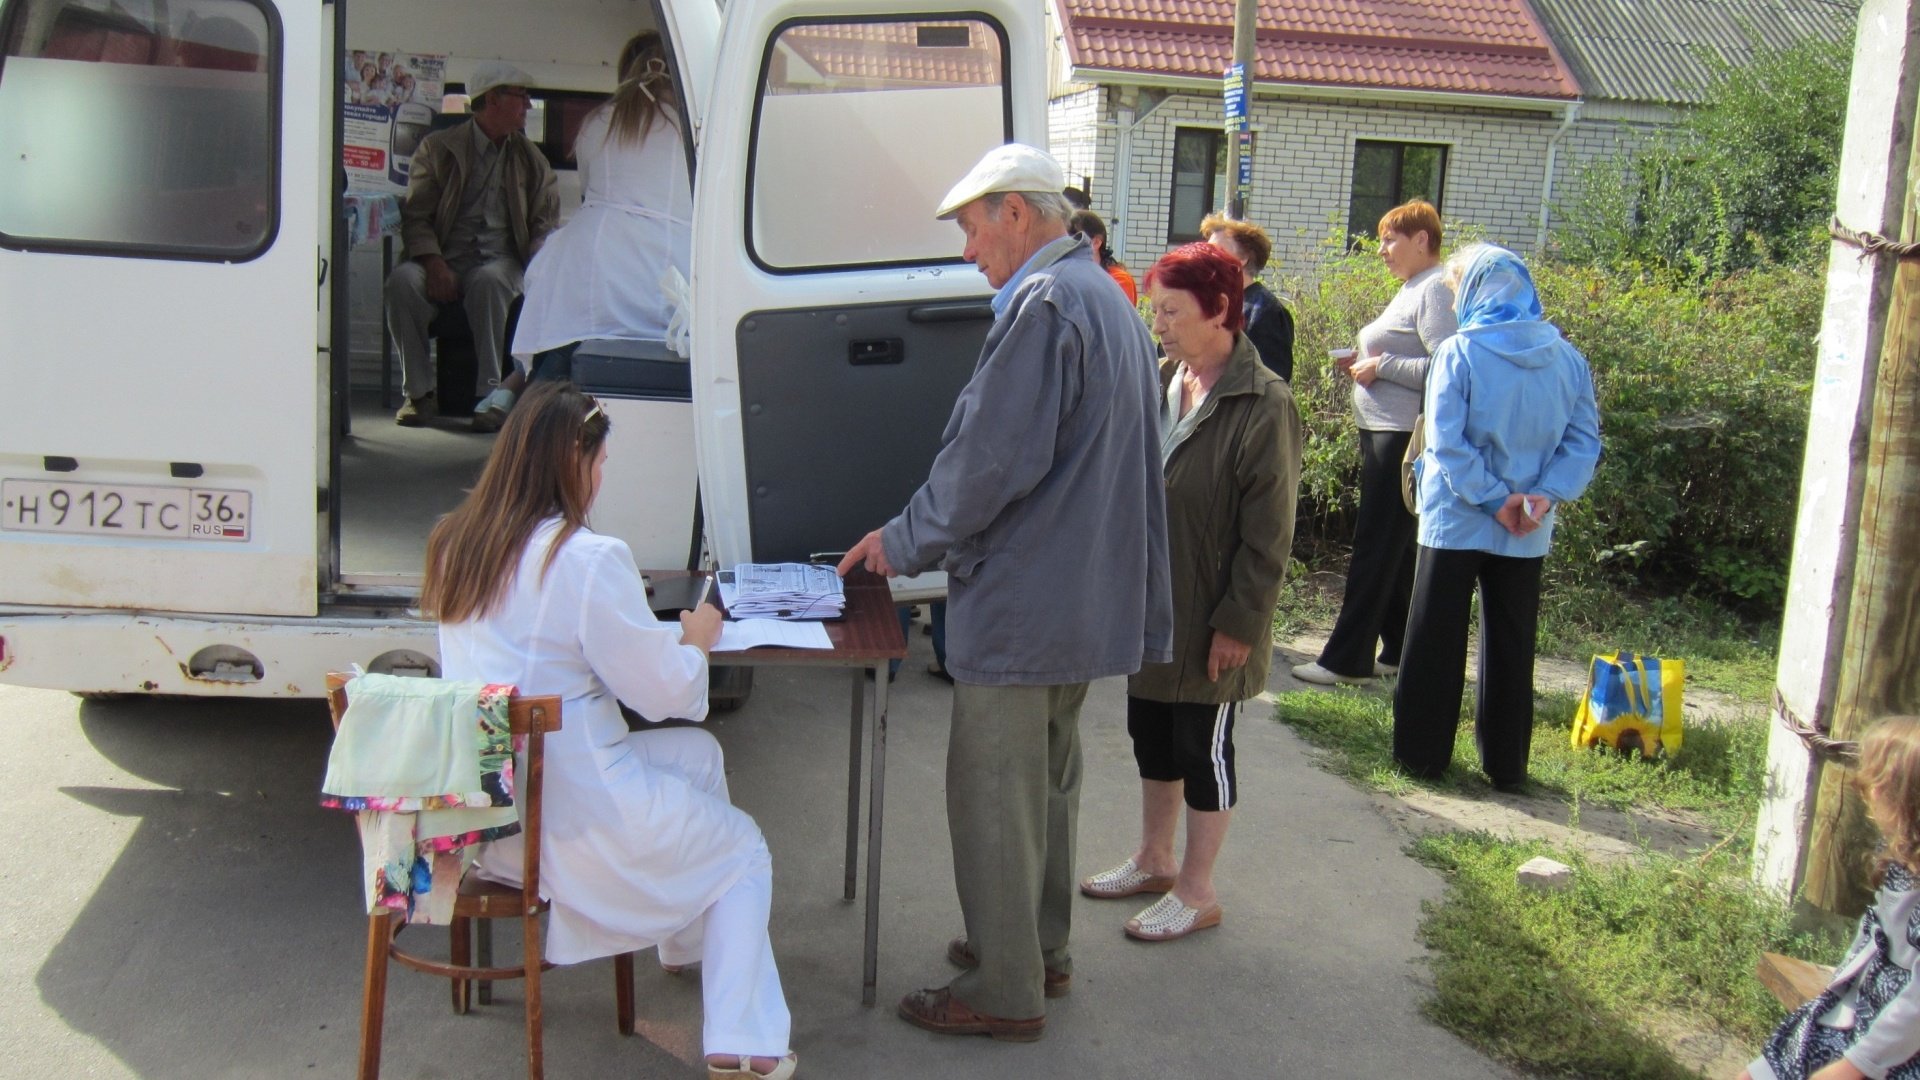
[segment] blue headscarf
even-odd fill
[[[1484,245],[1469,265],[1456,290],[1455,310],[1460,330],[1505,323],[1542,321],[1543,310],[1529,272],[1523,262],[1512,252],[1498,246]]]

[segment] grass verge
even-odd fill
[[[1764,772],[1766,719],[1760,707],[1722,723],[1691,727],[1678,755],[1649,763],[1606,750],[1576,749],[1568,741],[1578,694],[1548,693],[1537,696],[1529,773],[1535,797],[1588,806],[1685,811],[1723,841],[1700,857],[1677,857],[1647,851],[1630,861],[1601,863],[1538,841],[1514,842],[1478,833],[1438,833],[1413,842],[1413,854],[1448,877],[1447,896],[1426,907],[1421,933],[1432,954],[1436,993],[1424,1006],[1434,1020],[1491,1055],[1545,1075],[1670,1080],[1696,1076],[1660,1038],[1693,1031],[1719,1031],[1739,1045],[1758,1047],[1781,1013],[1751,972],[1763,948],[1832,963],[1843,944],[1828,937],[1793,935],[1787,907],[1749,884],[1745,865]],[[1475,748],[1468,695],[1448,777],[1436,782],[1410,781],[1392,765],[1392,701],[1384,686],[1281,693],[1274,715],[1324,752],[1325,766],[1360,783],[1397,792],[1419,786],[1472,798],[1490,794]],[[1518,865],[1543,853],[1575,867],[1574,887],[1563,893],[1533,893],[1515,882]]]
[[[1570,744],[1571,721],[1579,700],[1574,694],[1552,693],[1538,697],[1528,774],[1538,795],[1623,809],[1656,807],[1691,812],[1721,836],[1747,836],[1761,793],[1767,735],[1764,716],[1759,711],[1714,725],[1701,725],[1687,730],[1681,751],[1674,758],[1645,762],[1601,749],[1575,749]],[[1379,687],[1344,687],[1327,690],[1297,691],[1277,695],[1275,716],[1327,753],[1326,764],[1332,771],[1377,788],[1398,792],[1418,784],[1470,795],[1492,791],[1479,769],[1470,715],[1464,715],[1455,743],[1453,766],[1446,778],[1432,782],[1409,780],[1394,767],[1391,756],[1393,722],[1390,696]]]
[[[1762,948],[1831,961],[1839,947],[1830,939],[1790,934],[1787,908],[1747,884],[1744,852],[1718,848],[1692,860],[1649,855],[1632,863],[1598,865],[1539,843],[1511,843],[1472,832],[1426,836],[1412,845],[1415,856],[1448,876],[1450,890],[1442,901],[1428,905],[1420,935],[1432,950],[1437,993],[1425,1006],[1434,1021],[1501,1058],[1550,1075],[1666,1080],[1693,1077],[1649,1032],[1660,1027],[1711,1027],[1756,1048],[1780,1017],[1778,1006],[1750,973]],[[1535,893],[1516,884],[1515,871],[1522,861],[1546,853],[1575,867],[1574,884],[1565,892]]]
[[[1778,618],[1756,621],[1694,596],[1626,596],[1617,590],[1553,582],[1543,588],[1537,644],[1538,654],[1578,659],[1625,650],[1687,660],[1688,685],[1716,690],[1748,703],[1767,704],[1775,678],[1779,632]],[[1331,627],[1339,611],[1345,564],[1325,560],[1317,570],[1296,562],[1275,614],[1274,634],[1280,640]]]

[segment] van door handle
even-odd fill
[[[898,364],[904,361],[904,341],[899,338],[884,338],[851,341],[848,347],[849,364],[857,366],[889,364]]]
[[[915,306],[907,311],[909,322],[918,323],[945,323],[980,320],[990,320],[995,316],[991,304],[981,302]]]

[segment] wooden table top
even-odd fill
[[[846,607],[838,619],[821,620],[833,645],[830,650],[802,649],[771,646],[713,653],[715,663],[841,666],[869,666],[876,662],[905,658],[908,646],[899,626],[897,609],[885,579],[863,569],[855,569],[845,578]],[[650,579],[662,580],[705,572],[648,570],[643,573]],[[716,605],[720,600],[716,589],[711,596]]]

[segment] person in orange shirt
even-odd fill
[[[1070,234],[1086,237],[1101,265],[1120,286],[1130,302],[1137,303],[1137,284],[1122,262],[1113,256],[1108,247],[1106,226],[1100,216],[1089,209],[1079,209],[1072,214],[1069,227]]]

